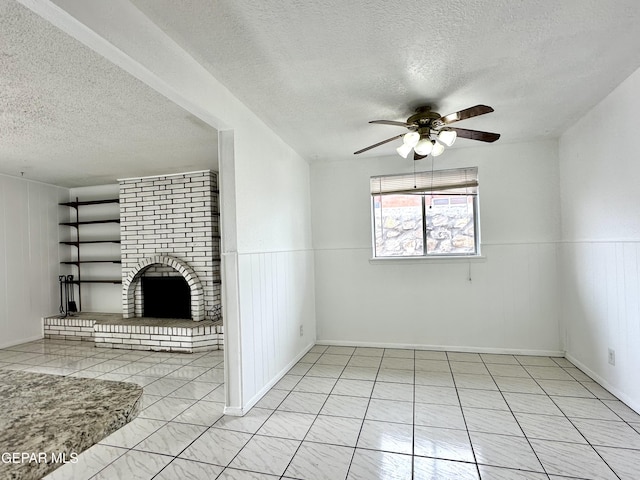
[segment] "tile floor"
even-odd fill
[[[386,349],[316,346],[243,418],[222,415],[224,395],[222,351],[188,355],[99,349],[76,342],[43,340],[0,350],[0,368],[17,368],[31,371],[136,382],[144,387],[144,409],[137,419],[80,455],[78,464],[67,464],[45,479],[217,479],[221,480],[272,479],[334,480],[343,479],[480,479],[485,480],[640,479],[640,417],[566,360],[559,358]]]

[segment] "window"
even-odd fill
[[[479,237],[477,217],[478,180],[477,167],[464,168],[387,176],[371,177],[371,192],[372,206],[374,257],[459,256],[471,256],[479,254]]]

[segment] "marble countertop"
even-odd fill
[[[62,465],[64,461],[71,462],[80,453],[135,418],[139,410],[142,388],[135,384],[93,379],[68,377],[0,369],[0,479],[23,480],[39,479]]]

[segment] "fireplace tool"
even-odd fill
[[[73,275],[67,275],[68,293],[68,300],[67,304],[68,306],[67,311],[70,313],[74,313],[78,311],[76,303],[74,299],[74,290]]]
[[[61,315],[67,316],[78,311],[74,296],[74,288],[73,275],[59,275],[60,289],[60,305],[59,310]]]
[[[65,297],[66,299],[66,288],[65,286],[66,278],[63,274],[59,276],[60,290],[60,301],[59,312],[60,314],[65,316],[67,315],[66,310]]]

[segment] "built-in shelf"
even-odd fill
[[[119,199],[105,199],[101,200],[79,201],[66,202],[60,203],[58,205],[71,207],[76,208],[80,206],[94,205],[114,203],[119,203]]]
[[[101,279],[84,279],[80,280],[74,280],[69,283],[79,284],[84,283],[105,284],[121,284],[123,280],[119,279],[115,280]]]
[[[77,246],[81,244],[90,244],[111,243],[118,244],[122,242],[119,240],[83,240],[81,241],[62,241],[59,243],[68,245]]]
[[[83,260],[79,261],[63,261],[60,263],[64,264],[73,265],[78,265],[81,263],[107,263],[120,264],[122,260]]]
[[[61,241],[60,244],[76,247],[76,259],[60,262],[64,265],[70,265],[74,267],[74,278],[70,283],[77,285],[79,305],[81,311],[82,299],[82,284],[122,284],[122,279],[86,279],[81,277],[82,270],[81,265],[92,264],[121,264],[121,257],[110,259],[90,259],[86,260],[81,257],[81,246],[104,244],[121,244],[120,238],[116,238],[93,240],[82,240],[89,230],[96,231],[92,229],[91,225],[120,224],[120,218],[110,218],[104,219],[104,216],[119,215],[115,211],[109,215],[101,215],[103,219],[97,218],[96,212],[102,209],[94,210],[90,207],[110,204],[119,204],[119,198],[80,201],[77,197],[74,201],[58,203],[59,205],[75,209],[75,221],[61,222],[59,225],[75,229],[75,240]],[[119,236],[119,229],[117,233],[107,234],[103,236]],[[109,277],[115,274],[104,271],[104,275]],[[95,253],[94,258],[101,255]],[[90,227],[84,230],[85,225]],[[81,220],[81,216],[86,217]],[[102,236],[96,234],[92,236]]]
[[[60,225],[69,226],[78,228],[76,227],[83,225],[103,224],[112,223],[120,223],[120,219],[107,219],[105,220],[95,220],[91,221],[73,222],[62,222],[58,224]]]

